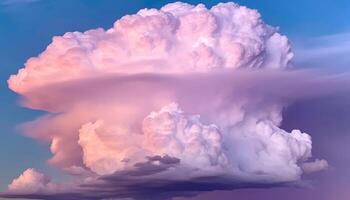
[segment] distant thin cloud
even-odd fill
[[[307,38],[300,41],[296,44],[294,49],[296,56],[296,61],[299,63],[311,63],[318,66],[337,68],[342,67],[346,67],[350,65],[350,59],[345,55],[349,55],[350,51],[350,32],[341,33],[311,38]]]
[[[8,6],[16,4],[31,3],[36,2],[41,0],[0,0],[0,5],[4,6]]]

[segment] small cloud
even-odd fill
[[[10,192],[29,193],[34,193],[39,191],[42,189],[46,188],[50,180],[46,175],[36,171],[37,170],[31,169],[26,169],[28,170],[24,171],[22,175],[15,179],[13,181],[9,186],[9,190]]]
[[[322,159],[317,159],[313,162],[307,162],[302,164],[302,168],[305,173],[311,173],[327,169],[329,166],[327,161]]]

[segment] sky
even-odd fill
[[[238,199],[259,199],[262,195],[268,199],[321,199],[328,200],[335,199],[344,200],[349,198],[350,175],[348,171],[350,164],[350,157],[345,153],[349,151],[350,134],[349,119],[349,93],[344,92],[332,93],[336,90],[346,91],[347,75],[350,62],[348,58],[350,37],[349,10],[350,2],[346,0],[297,0],[293,1],[281,0],[237,0],[236,3],[259,11],[264,22],[272,26],[277,27],[280,33],[287,36],[291,44],[295,56],[291,62],[296,69],[308,69],[319,70],[321,74],[342,74],[344,83],[334,83],[336,89],[323,85],[330,93],[297,99],[283,111],[283,119],[281,127],[290,133],[295,127],[312,136],[312,149],[314,157],[327,160],[329,165],[327,170],[308,175],[302,176],[311,181],[311,185],[308,189],[282,186],[260,189],[251,188],[228,191],[204,192],[192,197],[178,199]],[[132,14],[143,8],[159,8],[174,1],[134,0],[126,1],[102,0],[97,1],[91,0],[0,0],[0,109],[2,114],[0,118],[1,135],[0,144],[0,191],[5,191],[10,182],[28,168],[35,168],[50,175],[53,180],[61,182],[73,179],[61,170],[60,166],[47,162],[52,156],[50,149],[50,144],[25,136],[19,129],[19,125],[43,115],[55,108],[43,109],[39,106],[40,111],[20,106],[20,96],[29,97],[18,91],[14,92],[10,90],[7,81],[9,77],[23,67],[27,59],[35,56],[44,51],[51,42],[53,36],[60,36],[67,32],[78,31],[84,31],[101,27],[105,29],[112,27],[115,21],[125,15]],[[199,3],[205,4],[209,8],[221,2],[229,2],[222,0],[203,0],[201,1],[182,1],[195,5]],[[299,89],[293,77],[287,77],[286,84]],[[271,74],[269,81],[273,82],[280,79]],[[309,90],[305,87],[305,93],[313,93],[314,87]],[[253,76],[242,80],[242,84],[249,81]],[[49,98],[45,92],[41,98]],[[299,96],[298,92],[290,93]],[[72,97],[73,101],[78,97]]]

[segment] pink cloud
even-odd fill
[[[43,175],[32,170],[26,171],[8,187],[11,192],[15,188],[35,188],[27,191],[29,197],[46,198],[48,194],[62,196],[57,199],[65,199],[70,194],[72,199],[86,198],[95,199],[113,197],[133,197],[162,190],[168,192],[165,196],[176,196],[184,191],[172,191],[166,186],[171,185],[193,184],[193,192],[200,190],[202,184],[208,184],[208,190],[281,185],[287,185],[301,181],[301,177],[306,168],[316,171],[327,167],[326,160],[312,162],[312,143],[310,135],[296,129],[288,132],[280,128],[283,108],[294,99],[304,98],[329,92],[314,89],[320,85],[331,87],[340,83],[326,83],[314,74],[288,70],[293,55],[287,38],[263,22],[258,12],[233,3],[219,4],[209,9],[202,5],[193,6],[185,3],[172,3],[160,9],[143,9],[136,14],[126,16],[115,22],[114,27],[107,30],[100,29],[68,33],[54,38],[46,50],[37,57],[30,58],[18,73],[11,76],[8,82],[11,89],[24,97],[25,107],[45,110],[48,114],[22,126],[28,136],[49,143],[53,154],[50,163],[69,173],[82,176],[71,188],[57,186],[60,190],[49,189],[51,184]],[[141,185],[140,192],[131,192]],[[9,197],[26,196],[13,194]],[[298,90],[304,86],[304,93]]]

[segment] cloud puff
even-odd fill
[[[98,29],[81,33],[75,32],[56,37],[46,50],[37,57],[30,58],[17,75],[12,75],[8,82],[11,89],[24,97],[24,106],[47,111],[47,115],[25,124],[23,128],[27,135],[50,144],[53,155],[49,162],[70,174],[81,176],[78,180],[67,187],[58,184],[54,190],[46,185],[53,184],[34,171],[27,172],[13,182],[23,183],[21,188],[32,188],[32,183],[39,182],[32,192],[5,194],[1,196],[52,199],[156,198],[155,194],[161,199],[219,189],[233,189],[247,187],[263,187],[282,186],[299,182],[304,171],[319,171],[327,166],[326,161],[311,162],[312,141],[310,135],[298,130],[286,131],[280,128],[283,108],[291,101],[301,97],[305,98],[320,93],[317,88],[322,83],[325,89],[336,84],[328,80],[327,84],[306,73],[286,70],[293,55],[286,37],[279,34],[276,29],[265,24],[257,11],[233,3],[219,4],[209,9],[202,5],[193,6],[185,3],[172,3],[160,9],[144,9],[133,15],[128,15],[114,23],[114,27],[108,30]],[[35,175],[37,181],[18,181],[27,173]],[[11,184],[8,191],[13,191]],[[306,88],[302,93],[300,87]]]
[[[31,193],[40,192],[40,190],[45,190],[47,189],[50,182],[50,179],[45,175],[33,169],[28,169],[24,171],[22,175],[12,181],[12,182],[8,187],[10,192],[19,193]]]
[[[310,173],[322,170],[322,169],[326,169],[328,166],[328,162],[325,160],[316,159],[314,162],[308,163],[309,162],[303,163],[302,168],[305,173]]]
[[[222,152],[223,146],[222,136],[217,126],[213,124],[209,125],[203,125],[200,121],[199,116],[185,116],[182,110],[178,106],[178,105],[174,103],[164,107],[158,112],[153,112],[143,120],[143,128],[145,148],[154,154],[167,155],[180,158],[182,164],[196,167],[201,166],[209,166],[226,165],[228,161],[224,153]]]

